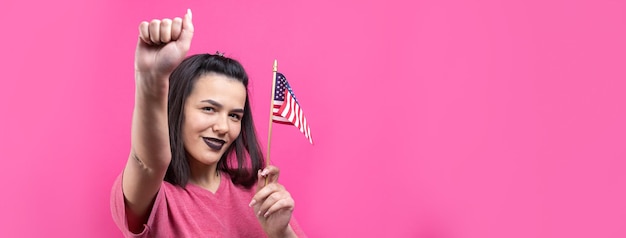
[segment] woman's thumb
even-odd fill
[[[261,190],[266,184],[266,177],[262,175],[262,170],[258,170],[257,173],[258,180],[257,181],[257,191]]]
[[[183,19],[182,26],[182,30],[181,35],[178,41],[180,41],[183,45],[190,46],[192,38],[193,38],[194,28],[192,21],[192,13],[190,9],[188,9]]]

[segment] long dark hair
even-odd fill
[[[200,77],[208,73],[214,73],[221,74],[240,81],[246,89],[246,97],[243,116],[241,121],[242,127],[240,134],[224,153],[218,162],[217,169],[229,174],[233,183],[248,188],[252,187],[257,181],[257,170],[261,169],[264,163],[264,159],[257,139],[249,102],[248,77],[242,65],[236,60],[219,55],[200,54],[187,57],[172,73],[169,80],[168,113],[168,120],[171,152],[172,158],[164,178],[168,182],[185,188],[190,176],[190,169],[186,151],[183,144],[182,133],[182,128],[184,121],[184,105],[193,88]],[[236,165],[232,159],[233,152],[236,159]]]

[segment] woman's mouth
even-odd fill
[[[223,146],[226,142],[223,140],[219,140],[221,139],[203,137],[204,142],[212,149],[217,151],[221,150]]]

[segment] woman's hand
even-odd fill
[[[295,237],[295,235],[289,224],[295,204],[293,199],[288,191],[282,185],[277,182],[280,171],[276,166],[269,166],[263,170],[258,172],[257,191],[250,204],[254,209],[255,214],[260,222],[264,230],[268,235],[270,237]]]
[[[136,49],[135,62],[135,68],[138,78],[143,79],[160,80],[166,83],[171,73],[182,61],[185,57],[190,47],[193,36],[194,30],[191,11],[189,9],[183,19],[179,18],[158,20],[156,19],[149,22],[144,21],[139,24],[139,37]]]

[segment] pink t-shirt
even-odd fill
[[[228,174],[222,173],[220,185],[215,194],[196,185],[188,183],[185,189],[164,181],[157,194],[154,204],[147,222],[144,226],[144,230],[139,234],[134,234],[129,231],[125,210],[124,197],[122,189],[122,175],[118,176],[113,186],[111,196],[111,209],[114,221],[126,237],[267,237],[255,215],[253,209],[248,205],[255,193],[255,189],[247,189],[233,184]],[[289,223],[299,237],[306,237],[293,217]]]

